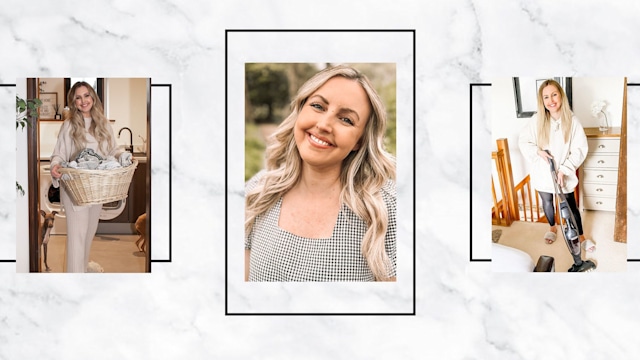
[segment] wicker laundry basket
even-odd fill
[[[60,168],[59,171],[62,175],[67,174],[72,178],[68,180],[59,180],[76,205],[85,205],[102,204],[125,199],[128,195],[129,186],[138,163],[137,159],[132,161],[134,162],[130,166],[109,170],[96,170],[65,168]]]

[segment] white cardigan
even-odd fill
[[[534,115],[519,137],[519,146],[522,154],[531,166],[530,173],[532,187],[539,191],[550,193],[555,193],[555,190],[550,169],[550,164],[537,154],[538,150],[549,150],[554,158],[556,165],[556,170],[562,172],[565,176],[564,180],[565,185],[562,189],[562,193],[569,193],[573,192],[578,184],[578,179],[576,175],[576,171],[582,164],[586,157],[588,149],[588,143],[584,130],[577,117],[572,116],[572,121],[571,134],[567,143],[564,143],[564,138],[561,127],[556,131],[551,124],[549,139],[550,144],[543,148],[537,146],[537,116]]]

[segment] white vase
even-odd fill
[[[605,113],[601,111],[601,112],[598,113],[598,118],[599,130],[605,132],[603,131],[607,131],[609,128],[608,120]]]

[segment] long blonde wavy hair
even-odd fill
[[[538,89],[537,104],[537,126],[538,146],[542,149],[547,146],[549,142],[550,122],[551,115],[544,105],[544,101],[542,93],[544,88],[551,85],[557,88],[561,98],[561,110],[560,108],[561,120],[560,118],[565,144],[569,141],[571,135],[572,121],[572,114],[568,100],[564,91],[560,84],[556,81],[552,79],[548,79],[543,82]]]
[[[334,66],[319,72],[302,85],[291,104],[292,112],[279,126],[271,137],[266,152],[266,171],[260,183],[246,195],[246,204],[245,235],[249,236],[253,228],[255,218],[268,210],[288,191],[299,181],[302,168],[302,160],[297,148],[294,136],[294,126],[301,110],[309,96],[333,77],[340,76],[358,82],[365,91],[369,99],[372,110],[361,139],[360,149],[352,151],[343,161],[340,176],[341,187],[340,200],[365,222],[367,229],[362,240],[361,251],[377,281],[388,280],[391,266],[388,255],[385,250],[385,237],[388,225],[388,215],[386,205],[382,197],[380,190],[388,180],[395,180],[395,160],[384,148],[383,143],[387,119],[384,104],[365,75],[350,67],[344,66]]]
[[[91,116],[93,120],[88,132],[94,136],[98,142],[100,151],[106,155],[109,151],[109,145],[113,141],[111,132],[108,127],[109,123],[104,113],[103,105],[92,86],[86,82],[82,81],[75,83],[71,88],[67,94],[67,102],[70,109],[70,114],[71,136],[73,140],[76,152],[79,152],[86,147],[86,135],[85,124],[82,112],[75,106],[75,93],[78,88],[85,86],[93,100],[93,105],[90,111]]]

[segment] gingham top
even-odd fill
[[[374,277],[361,252],[361,241],[366,231],[366,225],[355,213],[344,204],[342,204],[331,238],[313,239],[297,236],[278,227],[282,197],[278,202],[264,214],[256,218],[252,231],[245,240],[245,248],[251,250],[250,255],[249,281],[374,281]],[[387,207],[389,222],[385,239],[385,248],[392,266],[390,276],[396,277],[396,192],[395,183],[389,180],[380,192]],[[262,174],[258,174],[246,184],[246,192],[256,185]]]

